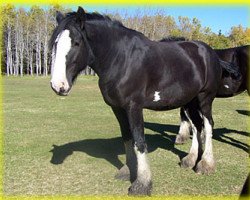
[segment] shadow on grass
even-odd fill
[[[72,154],[76,151],[85,153],[93,157],[97,158],[101,158],[106,160],[119,169],[123,166],[123,163],[119,160],[118,155],[125,154],[124,146],[121,137],[115,137],[117,138],[101,139],[89,139],[73,142],[58,146],[53,144],[53,149],[49,152],[52,152],[52,157],[50,162],[53,164],[62,164],[66,158]],[[154,151],[158,148],[164,149],[172,152],[179,156],[180,160],[183,157],[188,154],[174,147],[174,136],[170,136],[166,134],[165,135],[157,134],[150,135],[146,134],[145,136],[148,146],[148,151],[149,153]],[[164,129],[175,131],[177,127],[170,125],[164,125]],[[147,128],[155,125],[150,123],[145,123],[145,128]]]
[[[250,116],[250,111],[244,110],[236,110],[238,113],[243,115]]]
[[[72,154],[76,151],[85,153],[92,157],[105,159],[117,168],[120,169],[124,164],[119,160],[118,156],[125,153],[124,147],[121,136],[116,138],[100,139],[89,139],[73,142],[58,146],[53,144],[51,163],[54,164],[62,164],[66,158]],[[150,129],[157,134],[145,134],[146,141],[148,145],[148,151],[149,153],[154,151],[158,148],[164,149],[170,151],[179,156],[180,159],[187,155],[187,153],[175,148],[174,143],[175,139],[175,135],[168,135],[167,132],[169,132],[177,134],[178,132],[179,126],[175,125],[168,125],[155,123],[145,122],[145,128]],[[225,128],[214,129],[213,139],[217,140],[221,142],[226,143],[243,150],[249,153],[249,145],[245,143],[239,141],[233,138],[228,136],[227,134],[234,133],[240,134],[246,136],[250,135],[246,132],[238,131]]]
[[[53,164],[62,164],[66,158],[75,152],[82,152],[87,154],[93,157],[105,159],[109,162],[113,164],[115,167],[120,168],[123,166],[122,162],[118,159],[118,155],[124,154],[124,150],[121,138],[117,137],[118,138],[104,139],[89,139],[73,142],[58,146],[53,144],[53,148],[50,152],[53,154],[50,162]]]
[[[247,132],[240,131],[224,128],[217,128],[219,129],[214,129],[213,135],[213,139],[214,139],[221,142],[226,143],[233,146],[241,149],[248,153],[249,153],[249,145],[247,144],[248,138],[246,138],[246,143],[244,143],[229,136],[227,136],[231,133],[236,133],[245,136],[249,137],[249,133]],[[151,129],[152,131],[160,133],[161,135],[169,137],[166,133],[167,132],[178,133],[179,127],[180,126],[173,125],[169,125],[154,123],[150,123],[146,122],[145,124],[145,128]],[[174,141],[175,137],[176,136],[169,136],[172,137],[172,141]]]
[[[214,139],[219,141],[233,146],[243,150],[248,153],[249,153],[249,145],[247,143],[248,142],[248,138],[246,138],[246,144],[227,135],[229,134],[234,133],[249,137],[249,133],[247,132],[240,131],[224,128],[220,128],[218,129],[214,129],[213,138]]]

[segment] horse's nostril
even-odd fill
[[[60,91],[60,93],[64,93],[65,91],[64,87],[60,87],[59,93]]]

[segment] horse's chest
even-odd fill
[[[104,100],[106,104],[110,105],[108,106],[112,106],[116,107],[120,105],[120,102],[119,93],[116,89],[115,85],[111,84],[106,84],[108,85],[100,84],[99,82],[99,86]]]

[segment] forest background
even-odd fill
[[[5,75],[22,76],[26,75],[37,76],[46,76],[50,74],[51,58],[51,53],[48,45],[51,34],[56,25],[55,15],[56,11],[60,11],[64,13],[73,11],[71,9],[58,5],[52,5],[46,9],[39,6],[33,6],[28,10],[21,7],[17,8],[11,4],[7,4],[1,7],[1,18],[3,27],[2,44],[1,72]],[[190,40],[197,40],[205,42],[213,48],[218,49],[233,47],[250,44],[250,28],[245,28],[241,25],[233,26],[227,35],[222,34],[221,31],[214,33],[211,28],[202,26],[200,20],[196,18],[191,18],[184,16],[179,16],[177,21],[173,16],[168,15],[164,15],[160,8],[155,15],[150,15],[149,10],[141,10],[139,8],[137,14],[130,16],[124,9],[125,14],[121,15],[118,13],[104,13],[112,19],[120,20],[124,26],[141,32],[152,40],[159,40],[165,37],[184,37]],[[83,74],[88,74],[95,75],[95,72],[89,67],[83,71]]]

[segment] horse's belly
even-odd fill
[[[150,110],[161,111],[165,111],[175,109],[180,107],[182,106],[170,105],[165,106],[167,105],[162,105],[150,104],[152,105],[148,105],[143,108],[145,108]]]
[[[164,89],[154,90],[147,91],[147,92],[144,103],[144,108],[155,110],[169,110],[177,108],[185,105],[191,101],[191,100],[197,96],[201,88],[201,84],[200,84],[196,82],[192,84],[186,84],[183,86],[180,84],[176,82],[176,83],[172,84],[169,86],[164,87]]]
[[[181,107],[185,105],[193,99],[196,95],[192,94],[190,94],[186,95],[181,93],[173,95],[166,95],[159,93],[161,92],[156,91],[154,94],[154,96],[150,98],[150,96],[144,103],[144,108],[159,111],[163,110],[162,111],[175,109]]]

